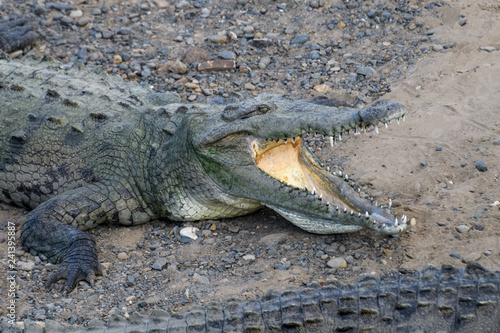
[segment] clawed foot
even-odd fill
[[[59,266],[54,274],[50,278],[46,283],[46,287],[48,291],[52,291],[52,287],[58,280],[66,280],[66,282],[61,288],[61,292],[64,294],[69,294],[76,286],[79,281],[87,281],[92,287],[94,284],[96,275],[102,275],[103,268],[100,264],[96,262],[74,263],[70,263],[62,262]]]

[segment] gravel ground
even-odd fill
[[[29,17],[40,39],[31,52],[38,56],[49,55],[65,63],[81,62],[89,66],[101,66],[109,73],[152,86],[155,91],[174,91],[187,100],[197,102],[238,92],[250,96],[265,92],[286,94],[293,98],[309,98],[319,95],[338,98],[358,107],[384,97],[422,66],[455,49],[455,41],[440,37],[439,28],[451,6],[444,1],[328,1],[227,1],[223,0],[175,1],[156,0],[148,1],[85,0],[64,2],[58,1],[0,1],[0,18]],[[367,231],[344,235],[311,235],[295,227],[272,211],[262,210],[251,215],[233,219],[186,224],[167,221],[159,221],[132,228],[107,225],[92,230],[98,244],[100,260],[106,268],[106,275],[98,279],[93,288],[83,282],[68,296],[46,291],[43,284],[55,267],[23,252],[19,247],[17,253],[18,319],[54,320],[72,324],[84,324],[95,318],[106,320],[112,313],[126,316],[135,311],[146,315],[156,308],[176,313],[194,305],[235,295],[245,298],[261,295],[267,290],[332,278],[350,280],[362,273],[379,273],[384,270],[421,267],[428,261],[419,259],[417,235],[446,229],[450,234],[444,238],[468,239],[467,232],[493,228],[478,217],[475,222],[460,223],[461,229],[455,229],[454,220],[431,220],[423,226],[410,226],[408,232],[398,236],[383,236]],[[417,224],[425,220],[422,210],[442,207],[428,200],[418,208],[420,193],[410,197],[397,183],[379,186],[374,179],[377,171],[368,168],[368,174],[356,168],[352,178],[361,188],[362,194],[387,203],[390,195],[397,212],[417,216]],[[319,138],[310,137],[309,144],[327,166],[349,172],[350,161],[364,155],[357,149],[361,142],[380,140],[369,134],[345,137],[335,151]],[[0,208],[0,230],[6,231],[6,220],[21,224],[26,211],[2,204]],[[179,236],[179,228],[192,225],[201,229],[201,238],[188,242]],[[498,269],[498,245],[480,251],[473,260],[495,255],[493,268]],[[7,263],[5,236],[0,233],[0,261],[5,268]],[[431,155],[424,155],[412,168],[424,168],[435,161]],[[464,254],[447,251],[440,254],[461,263]],[[454,30],[466,25],[468,17],[456,15]],[[384,159],[378,156],[379,177],[385,171]],[[0,316],[6,315],[6,302],[0,299]],[[6,273],[2,267],[0,287],[5,289]],[[381,145],[386,144],[391,134],[382,135]],[[471,161],[471,173],[479,170]],[[499,213],[490,213],[498,223]],[[418,93],[412,94],[411,99],[420,97]]]

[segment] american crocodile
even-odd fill
[[[403,118],[405,111],[402,105],[388,101],[378,101],[363,109],[330,107],[331,100],[293,101],[282,96],[266,94],[244,100],[215,99],[208,104],[187,104],[174,94],[154,93],[149,89],[107,74],[97,69],[86,69],[81,65],[63,66],[49,59],[42,61],[29,59],[24,62],[0,61],[0,201],[32,209],[23,223],[20,240],[28,251],[60,266],[47,283],[49,287],[59,280],[66,279],[65,291],[70,292],[78,281],[85,280],[92,284],[102,268],[98,261],[94,238],[85,231],[105,222],[117,222],[124,225],[136,225],[160,218],[181,221],[235,217],[252,212],[261,207],[271,208],[302,229],[319,234],[353,232],[366,227],[386,234],[401,233],[406,227],[406,215],[396,219],[388,207],[380,208],[361,198],[343,177],[326,171],[304,143],[304,137],[308,132],[328,136],[331,144],[345,132],[373,127]]]
[[[464,270],[449,266],[439,268],[428,266],[420,271],[387,272],[378,279],[368,274],[353,282],[347,284],[334,280],[326,282],[324,286],[314,285],[287,290],[283,292],[268,292],[262,298],[245,302],[235,298],[228,299],[223,304],[215,303],[194,307],[186,313],[171,314],[157,310],[147,317],[134,313],[127,319],[113,314],[107,324],[98,320],[91,320],[86,327],[71,326],[47,320],[44,324],[47,333],[52,332],[62,333],[66,332],[81,333],[87,332],[114,333],[143,332],[301,332],[362,332],[385,333],[392,332],[457,333],[500,332],[500,271],[494,272],[486,270],[478,264],[470,263]],[[0,331],[16,333],[21,331],[20,327],[10,324],[4,317],[0,322]],[[42,332],[42,326],[31,320],[24,320],[25,332]]]

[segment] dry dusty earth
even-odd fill
[[[391,85],[392,91],[382,97],[405,104],[408,112],[405,122],[382,129],[379,134],[350,135],[332,149],[326,147],[316,154],[325,161],[334,154],[343,162],[342,168],[360,184],[365,184],[368,193],[385,204],[392,197],[398,216],[406,214],[417,222],[397,238],[374,235],[368,231],[331,237],[308,234],[294,227],[271,211],[266,210],[238,219],[198,223],[203,230],[215,223],[216,231],[211,234],[212,241],[183,244],[165,238],[175,224],[160,222],[133,228],[107,226],[96,229],[95,234],[100,247],[100,260],[108,265],[107,275],[99,279],[93,289],[83,283],[68,297],[46,292],[42,283],[53,268],[38,264],[33,272],[21,272],[18,279],[19,297],[18,317],[29,315],[38,319],[50,318],[83,323],[92,318],[106,319],[109,313],[138,311],[144,313],[156,308],[174,311],[199,303],[232,295],[255,296],[270,288],[278,288],[333,277],[350,280],[361,272],[379,273],[384,269],[416,269],[428,264],[449,264],[464,266],[464,261],[475,260],[490,269],[500,270],[500,33],[500,9],[496,0],[450,1],[440,9],[440,15],[428,15],[421,18],[425,25],[433,28],[443,41],[455,43],[454,47],[444,52],[428,52],[398,81]],[[0,213],[0,219],[21,222],[25,214],[22,210],[4,205]],[[345,271],[326,268],[326,262],[333,257],[355,258]],[[157,257],[165,257],[170,268],[159,272],[150,268]],[[225,253],[255,253],[257,259],[248,261],[240,257],[226,258]],[[277,233],[278,244],[261,243],[263,236]],[[275,269],[275,265],[288,261],[293,263],[288,270]],[[475,167],[479,159],[487,165],[487,171],[481,172]],[[467,25],[457,25],[461,14],[467,18]],[[129,257],[124,260],[117,260],[118,252],[125,252]],[[323,259],[314,257],[318,250],[323,250]],[[6,253],[6,242],[0,244],[0,251]],[[458,232],[457,226],[467,226],[466,231]],[[22,255],[21,260],[35,260],[30,256]],[[491,53],[481,47],[496,47]],[[197,274],[205,276],[208,280],[194,278]],[[275,246],[277,254],[265,249]]]

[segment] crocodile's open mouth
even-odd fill
[[[267,174],[291,187],[307,190],[315,194],[328,202],[342,201],[348,206],[350,210],[363,213],[344,196],[339,192],[337,187],[331,187],[330,175],[322,169],[320,165],[315,161],[315,157],[307,150],[302,148],[302,140],[299,136],[285,141],[280,139],[278,142],[270,140],[262,144],[254,142],[253,146],[255,154],[256,165]]]
[[[347,181],[348,177],[344,174],[330,173],[328,169],[324,170],[317,159],[304,144],[304,139],[299,136],[285,140],[255,140],[250,143],[254,154],[254,160],[259,169],[291,190],[302,192],[312,197],[322,205],[323,215],[325,209],[331,212],[332,218],[337,223],[341,223],[340,227],[321,217],[315,218],[301,214],[300,208],[296,211],[272,205],[267,205],[302,228],[307,230],[311,219],[315,220],[316,225],[320,221],[325,227],[325,233],[355,231],[367,226],[388,234],[400,232],[406,228],[406,215],[399,220],[390,212],[391,204],[385,207],[377,207],[360,197]],[[313,230],[317,232],[317,227]]]

